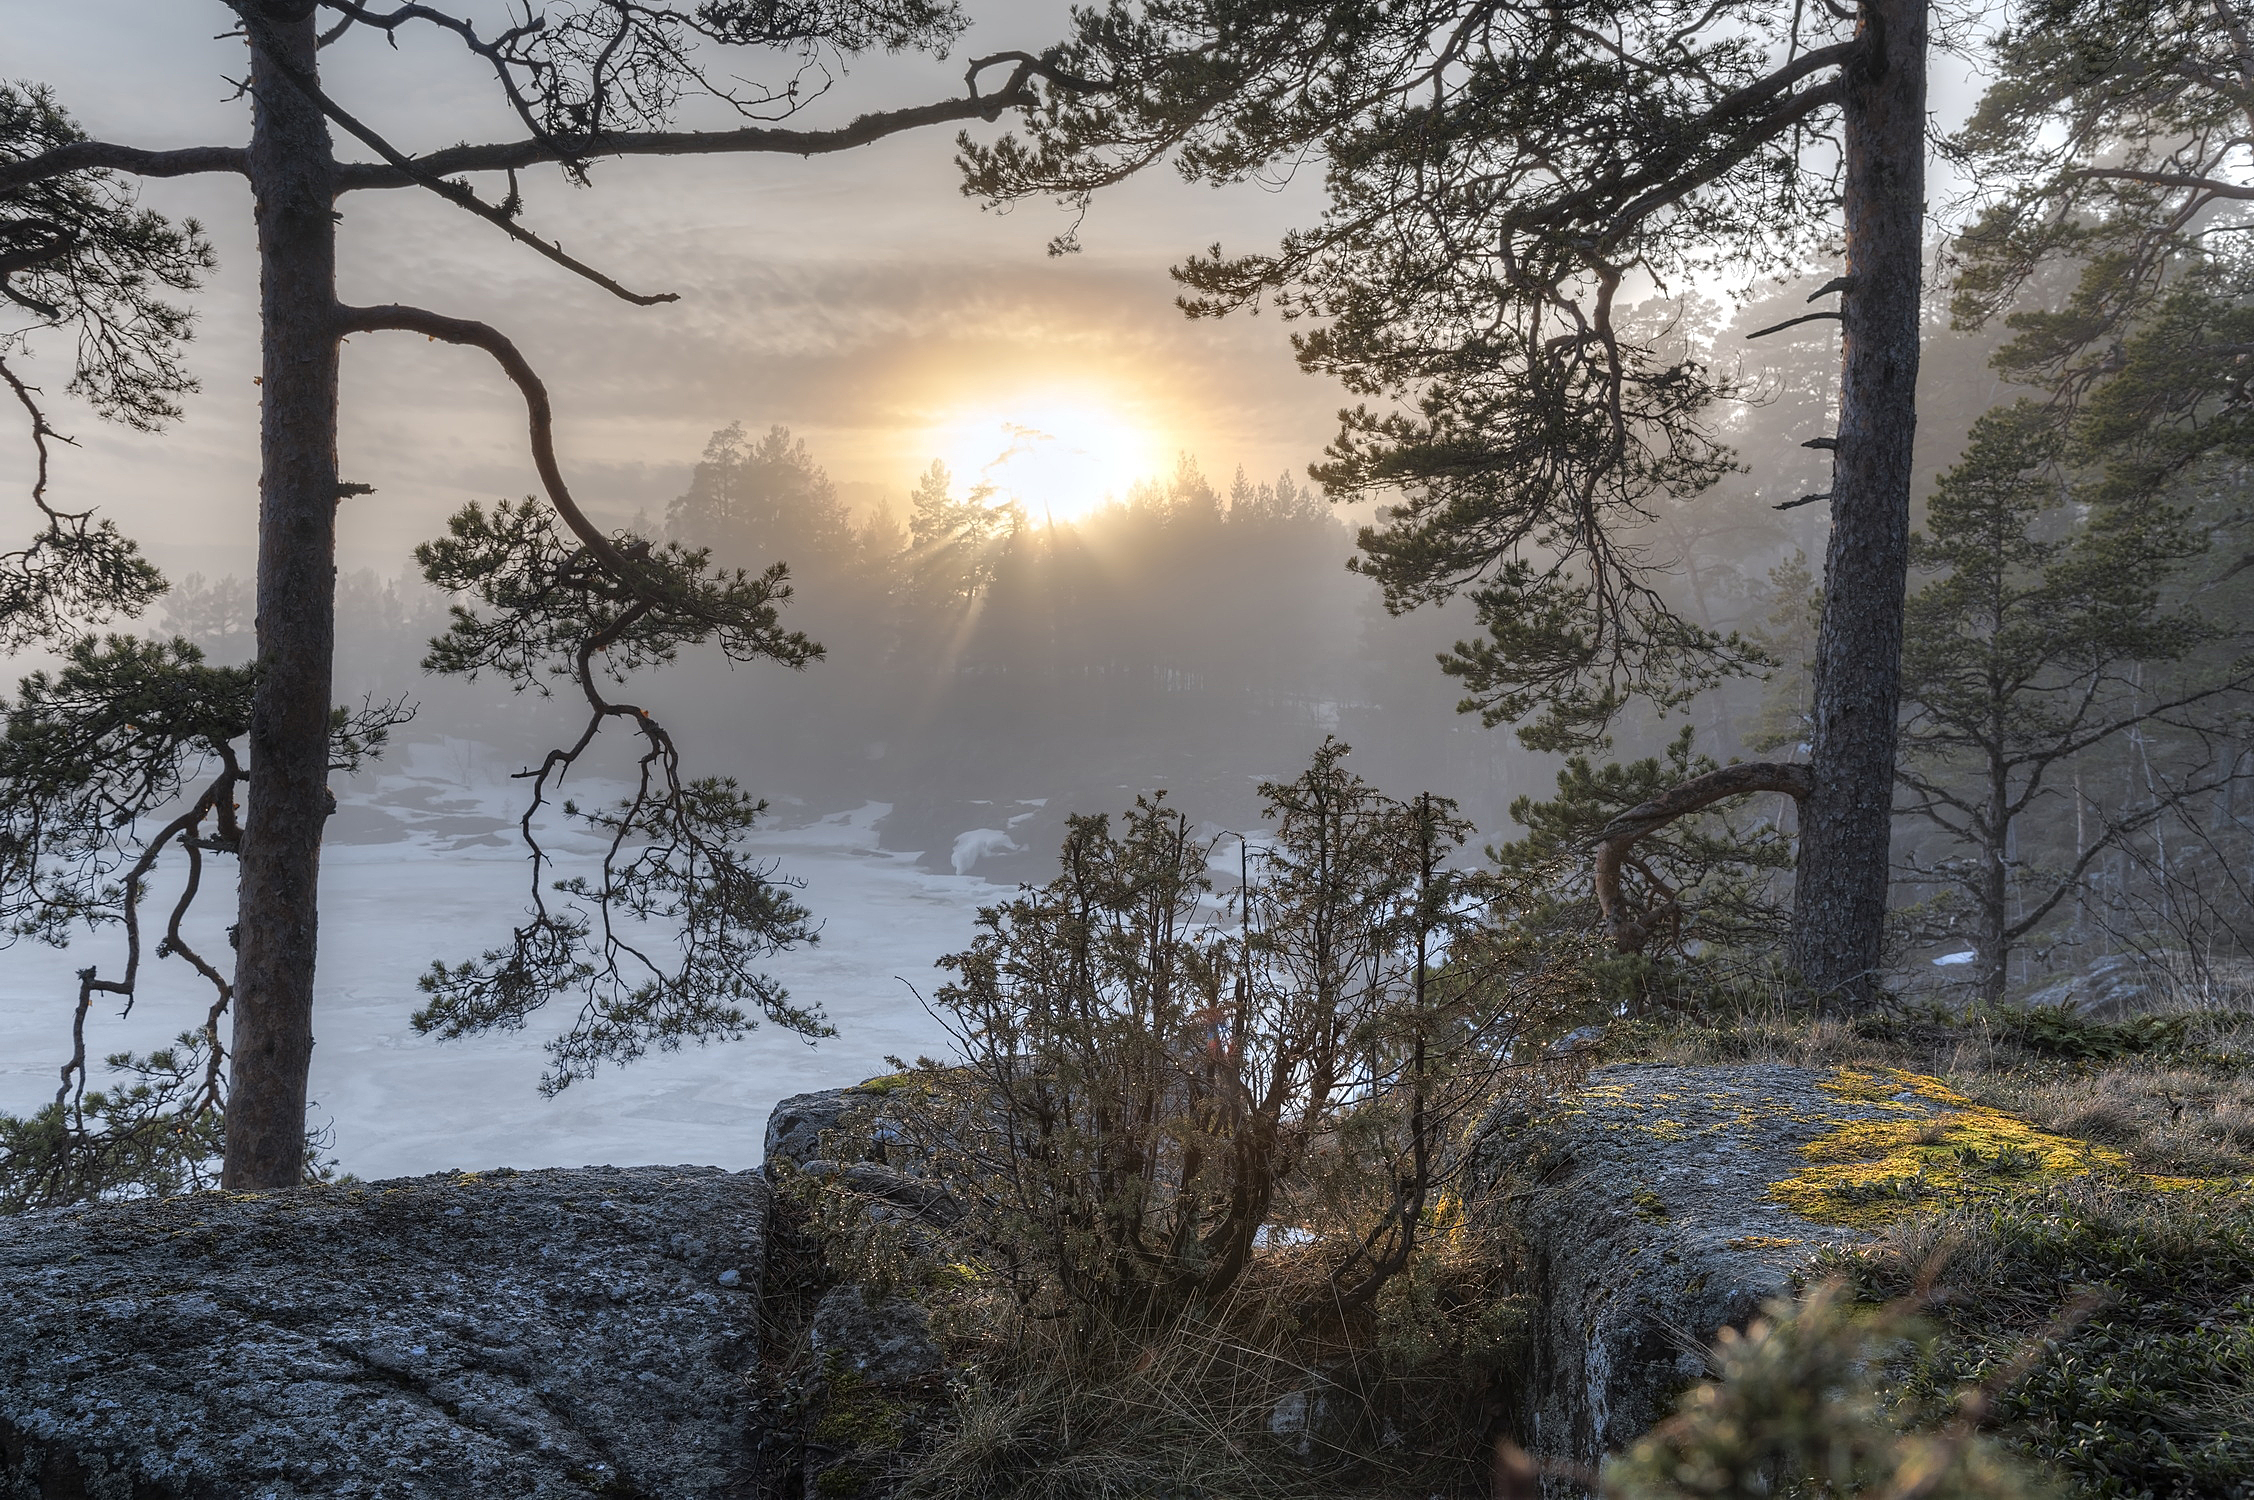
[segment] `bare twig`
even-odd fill
[[[759,126],[722,131],[658,131],[618,132],[596,137],[560,136],[506,143],[453,147],[413,159],[409,169],[394,165],[340,164],[335,177],[339,192],[417,186],[423,176],[516,169],[574,159],[723,154],[787,154],[808,157],[847,151],[904,132],[933,125],[995,119],[1006,110],[1034,102],[1021,77],[1013,74],[1010,84],[996,94],[867,113],[840,127],[822,131]]]

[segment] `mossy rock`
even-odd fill
[[[1527,1247],[1531,1299],[1539,1310],[1521,1439],[1534,1452],[1588,1465],[1629,1442],[1667,1413],[1678,1390],[1705,1370],[1699,1348],[1726,1326],[1742,1326],[1768,1298],[1787,1292],[1825,1248],[1857,1245],[1909,1215],[1979,1198],[2044,1191],[2095,1174],[2161,1187],[2192,1184],[2137,1175],[2118,1151],[2038,1130],[2012,1115],[1977,1104],[1941,1079],[1896,1071],[1756,1066],[1613,1066],[1594,1071],[1584,1088],[1540,1112],[1490,1117],[1476,1159],[1491,1211],[1509,1217]]]
[[[1925,1208],[1958,1205],[1977,1198],[2028,1193],[2095,1175],[2167,1191],[2202,1186],[2203,1179],[2139,1174],[2121,1152],[2089,1142],[2040,1130],[2014,1115],[1972,1101],[1937,1078],[1891,1069],[1864,1071],[1844,1068],[1817,1086],[1826,1093],[1882,1112],[1882,1118],[1845,1120],[1799,1149],[1809,1165],[1770,1185],[1771,1195],[1805,1219],[1824,1225],[1877,1229]]]

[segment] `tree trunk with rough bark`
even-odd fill
[[[290,1186],[304,1174],[307,1077],[311,1054],[320,842],[331,802],[327,785],[333,632],[339,340],[335,316],[334,163],[326,120],[254,41],[252,47],[253,133],[248,162],[258,230],[263,337],[256,693],[249,736],[247,811],[240,853],[239,920],[223,1186],[238,1190]],[[270,5],[272,35],[295,68],[310,76],[316,68],[315,24],[308,5]]]
[[[1847,287],[1843,295],[1843,379],[1823,611],[1816,658],[1811,794],[1803,807],[1793,921],[1793,957],[1804,979],[1823,1001],[1858,1009],[1875,998],[1890,874],[1890,842],[1920,325],[1927,43],[1927,0],[1864,0],[1861,27],[1866,52],[1848,68],[1843,115]]]
[[[1990,1007],[2001,1005],[2005,995],[2010,942],[2008,842],[2012,819],[2002,737],[1999,728],[1990,751],[1989,784],[1981,852],[1982,873],[1978,933],[1979,995]]]

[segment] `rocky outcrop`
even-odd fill
[[[804,1093],[783,1098],[771,1111],[764,1133],[764,1164],[770,1178],[780,1163],[802,1164],[822,1155],[821,1136],[842,1124],[849,1112],[880,1097],[872,1090],[860,1087],[846,1087]]]
[[[880,1386],[914,1385],[941,1373],[942,1356],[923,1306],[910,1298],[872,1293],[860,1285],[846,1284],[830,1288],[816,1305],[809,1328],[809,1347],[818,1360],[835,1361],[839,1369]]]
[[[427,1497],[736,1497],[754,1493],[742,1380],[756,1360],[769,1194],[760,1175],[691,1167],[477,1173],[92,1207],[0,1220],[0,1497],[7,1499],[423,1500]]]
[[[942,1346],[911,1290],[836,1283],[823,1243],[803,1224],[769,1218],[769,1175],[910,1242],[956,1224],[963,1206],[890,1146],[880,1109],[856,1126],[849,1112],[886,1096],[870,1087],[786,1099],[768,1126],[768,1173],[681,1167],[469,1174],[93,1207],[0,1220],[0,1500],[354,1500],[879,1494],[913,1461],[946,1397]],[[1583,1089],[1543,1108],[1486,1120],[1469,1193],[1521,1236],[1535,1329],[1521,1437],[1536,1453],[1588,1465],[1642,1433],[1703,1370],[1701,1347],[1789,1287],[1824,1245],[1857,1240],[1923,1202],[2129,1168],[2117,1152],[2045,1134],[1917,1074],[1755,1066],[1597,1068]],[[1320,1389],[1277,1404],[1269,1430],[1302,1449],[1325,1410]]]
[[[1704,1373],[1703,1349],[1723,1327],[1741,1325],[1796,1277],[1824,1244],[1865,1240],[1871,1215],[1852,1212],[1851,1194],[1812,1203],[1798,1188],[1811,1168],[1810,1147],[1863,1126],[1866,1134],[1943,1126],[1957,1113],[1950,1096],[1909,1075],[1868,1075],[1770,1065],[1703,1067],[1617,1066],[1596,1069],[1584,1090],[1536,1118],[1523,1113],[1489,1119],[1480,1167],[1527,1246],[1536,1328],[1523,1439],[1534,1452],[1590,1467],[1665,1416],[1681,1388]]]
[[[779,1350],[778,1421],[766,1437],[782,1493],[878,1500],[895,1489],[946,1408],[945,1355],[925,1307],[910,1288],[834,1282],[818,1245],[798,1245],[788,1233],[778,1239],[778,1294],[769,1310],[771,1326],[795,1336],[795,1355]],[[901,1245],[932,1248],[927,1236],[959,1223],[965,1210],[945,1185],[909,1171],[897,1130],[884,1118],[882,1081],[866,1086],[792,1096],[779,1103],[768,1126],[765,1172],[791,1196],[818,1193],[833,1224],[842,1215],[901,1236]]]

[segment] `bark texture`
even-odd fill
[[[334,513],[338,498],[336,441],[339,347],[335,310],[334,164],[326,121],[255,41],[252,46],[253,134],[248,160],[258,230],[263,331],[260,516],[257,613],[258,680],[249,736],[247,808],[242,845],[232,1052],[223,1184],[237,1190],[289,1186],[303,1175],[307,1079],[311,1054],[320,841],[328,811],[328,720],[334,623]],[[316,65],[314,20],[310,17],[271,20],[270,34],[295,68],[310,75]]]
[[[1846,70],[1843,115],[1847,287],[1843,295],[1843,380],[1823,612],[1816,658],[1811,794],[1804,803],[1794,909],[1793,956],[1804,979],[1827,1002],[1859,1007],[1875,997],[1887,896],[1920,324],[1927,35],[1926,0],[1864,0],[1859,31],[1863,52]]]

